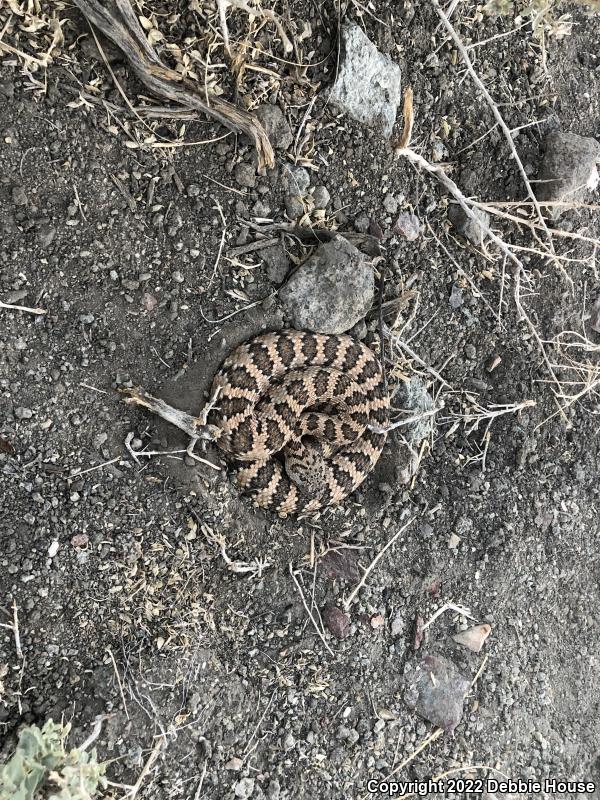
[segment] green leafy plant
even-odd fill
[[[36,726],[29,726],[21,731],[15,753],[6,764],[0,766],[0,800],[66,800],[92,800],[98,787],[105,788],[107,784],[104,775],[106,765],[97,761],[95,749],[88,753],[83,749],[65,750],[65,744],[71,725],[58,725],[49,719],[41,729]]]

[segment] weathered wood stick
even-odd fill
[[[234,132],[246,134],[256,145],[259,168],[274,166],[274,152],[265,130],[256,117],[243,109],[216,96],[207,96],[200,92],[195,84],[164,64],[149,44],[129,0],[115,0],[121,19],[114,15],[97,0],[74,0],[75,4],[88,20],[105,34],[126,56],[138,77],[154,95],[210,116]]]

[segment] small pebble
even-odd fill
[[[415,241],[419,237],[421,228],[420,221],[416,215],[411,213],[401,213],[398,217],[393,228],[393,232],[402,236],[409,241]]]
[[[386,212],[390,214],[395,214],[398,209],[398,202],[392,194],[389,193],[385,195],[383,202],[383,206]]]
[[[26,192],[23,186],[19,185],[12,188],[12,198],[14,205],[18,206],[22,206],[26,205],[28,201]]]
[[[37,239],[41,247],[45,249],[51,245],[55,238],[56,234],[56,228],[50,225],[41,225],[37,232]]]
[[[243,800],[252,796],[254,789],[254,784],[255,782],[253,778],[245,777],[237,782],[234,787],[234,794],[236,798],[240,798]]]
[[[246,163],[239,163],[234,170],[234,177],[238,184],[244,187],[253,188],[256,184],[257,177],[256,176],[256,170],[254,166]]]
[[[363,214],[354,219],[354,227],[357,232],[362,233],[367,233],[368,231],[371,220],[366,214]]]
[[[493,372],[500,364],[502,360],[500,356],[494,354],[488,361],[486,365],[486,369],[488,373]]]
[[[286,214],[291,220],[295,220],[304,215],[304,205],[302,201],[299,197],[290,195],[286,198],[285,202]]]
[[[26,407],[17,407],[14,412],[17,419],[28,419],[32,418],[33,414],[32,410]]]
[[[326,209],[330,203],[331,197],[329,192],[326,187],[322,185],[315,186],[313,193],[313,198],[315,205],[316,209]]]

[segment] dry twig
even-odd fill
[[[371,573],[385,554],[393,545],[404,531],[414,522],[415,517],[412,517],[396,532],[383,548],[375,557],[365,570],[359,583],[351,593],[344,601],[343,605],[346,610],[349,609],[354,599],[360,590],[365,584],[367,579]]]
[[[97,27],[123,51],[140,79],[152,93],[187,109],[191,108],[214,118],[234,132],[243,133],[253,140],[257,150],[259,168],[274,166],[274,153],[270,142],[260,122],[249,112],[230,103],[215,95],[203,96],[194,83],[163,63],[149,44],[129,0],[115,0],[121,19],[114,16],[96,0],[73,0],[91,24]]]
[[[32,308],[19,305],[10,304],[0,301],[0,308],[28,313],[36,315],[44,315],[48,312],[44,309],[38,308]]]

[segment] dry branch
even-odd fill
[[[118,11],[113,14],[96,0],[73,0],[91,24],[99,28],[126,56],[138,77],[153,94],[185,108],[201,112],[215,119],[232,131],[246,134],[254,143],[257,150],[259,168],[274,166],[274,153],[270,142],[260,122],[250,113],[216,96],[210,96],[200,92],[195,84],[164,64],[149,44],[129,0],[114,0]]]
[[[171,406],[162,399],[156,398],[138,387],[122,391],[129,396],[123,402],[130,404],[142,406],[178,428],[194,439],[205,439],[212,441],[219,437],[220,430],[215,426],[206,424],[203,418],[194,416]]]

